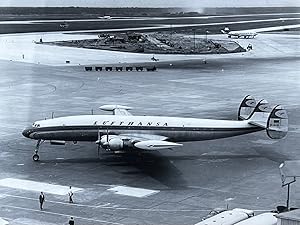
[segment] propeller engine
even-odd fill
[[[114,151],[123,149],[124,145],[124,141],[116,136],[112,135],[103,135],[100,140],[100,144],[102,148],[109,150],[113,150]]]

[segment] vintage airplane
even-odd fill
[[[228,38],[255,38],[255,36],[259,35],[255,32],[245,31],[229,31],[231,30],[227,27],[225,27],[223,31],[222,29],[221,31],[223,34],[227,34],[228,36]]]
[[[60,27],[66,29],[69,27],[69,24],[65,22],[63,23],[62,24],[61,22]]]
[[[99,108],[106,111],[112,111],[114,115],[91,115],[69,116],[37,121],[33,123],[32,127],[25,129],[22,134],[26,137],[37,140],[37,144],[34,151],[33,160],[38,162],[39,158],[38,151],[40,146],[45,140],[49,140],[51,144],[64,144],[68,141],[84,141],[95,142],[98,146],[98,153],[101,146],[108,151],[155,150],[167,149],[183,145],[177,142],[199,141],[230,137],[265,130],[270,138],[277,139],[283,138],[287,134],[288,128],[288,118],[287,113],[280,104],[271,108],[266,100],[262,100],[257,103],[253,97],[248,95],[242,101],[239,108],[237,121],[188,118],[153,116],[133,116],[129,111],[130,107],[118,105],[104,105]]]
[[[104,15],[106,16],[98,17],[99,19],[110,20],[112,19],[112,17],[108,15]]]

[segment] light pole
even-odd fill
[[[208,30],[205,31],[205,35],[206,39],[205,37],[206,41],[207,43],[208,38],[207,40],[207,36],[209,32]]]
[[[289,210],[289,206],[290,192],[290,184],[294,183],[295,181],[296,183],[296,178],[294,177],[293,181],[290,182],[285,184],[282,184],[282,187],[287,186],[288,186],[287,199],[287,210]]]
[[[282,170],[285,165],[285,163],[281,163],[279,167],[281,175],[282,183],[282,187],[288,186],[287,199],[287,210],[289,210],[289,206],[290,200],[289,202],[290,196],[290,185],[295,182],[296,182],[296,178],[297,177],[293,176],[293,180],[289,182],[285,183],[286,177]]]
[[[194,52],[196,48],[196,46],[195,36],[196,34],[196,29],[192,29],[194,37],[193,40],[194,38]]]
[[[173,29],[172,28],[172,24],[170,24],[170,44],[172,40]]]

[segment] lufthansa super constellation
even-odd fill
[[[244,98],[239,107],[238,114],[238,120],[221,120],[152,116],[133,116],[129,111],[130,107],[118,105],[104,105],[99,108],[106,111],[111,111],[114,115],[91,115],[69,116],[37,121],[33,123],[32,127],[25,129],[22,134],[26,137],[37,140],[36,147],[34,151],[33,160],[38,162],[39,158],[38,152],[40,145],[45,141],[50,141],[51,144],[64,144],[68,141],[74,142],[83,141],[93,142],[98,145],[98,152],[101,147],[107,151],[158,150],[182,146],[181,142],[210,140],[235,136],[265,130],[270,138],[275,139],[279,139],[285,137],[288,131],[288,118],[286,110],[281,105],[270,106],[266,100],[260,100],[258,103],[253,97],[248,95]]]

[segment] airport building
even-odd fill
[[[296,209],[298,210],[294,210],[287,212],[279,214],[276,216],[278,219],[277,225],[300,225],[300,209]]]

